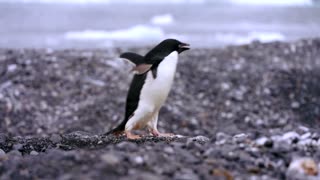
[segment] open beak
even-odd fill
[[[181,43],[179,46],[179,52],[184,52],[182,51],[189,50],[190,49],[190,45],[186,43]]]

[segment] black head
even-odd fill
[[[157,48],[165,50],[170,52],[170,53],[174,51],[177,51],[179,53],[184,52],[182,51],[188,50],[190,49],[189,44],[183,43],[175,39],[167,39],[163,41],[160,44],[155,47],[155,49]]]
[[[173,52],[176,51],[179,53],[189,49],[189,44],[183,43],[177,40],[173,39],[167,39],[158,44],[158,45],[145,55],[145,59],[147,63],[151,63],[152,64],[160,62],[167,56]]]
[[[183,52],[184,51],[189,49],[189,44],[183,43],[175,39],[166,39],[160,43],[148,53],[147,53],[145,57],[148,59],[153,59],[151,58],[157,57],[160,59],[161,59],[173,52],[176,51],[179,53]]]

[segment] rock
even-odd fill
[[[9,66],[8,64],[7,70],[8,72],[12,72],[16,71],[17,67],[17,65],[15,64],[10,64]]]
[[[169,146],[168,146],[163,149],[165,153],[166,152],[168,154],[173,154],[174,152],[173,148]]]
[[[18,144],[14,144],[13,147],[14,150],[21,150],[23,147],[23,145],[19,143]]]
[[[61,142],[62,141],[62,137],[60,135],[56,134],[52,134],[50,137],[50,141],[51,141],[56,144]]]
[[[6,154],[9,156],[22,156],[21,152],[17,150],[13,150],[9,152]]]
[[[291,131],[289,132],[288,132],[282,135],[280,139],[276,139],[276,140],[280,140],[285,141],[289,143],[290,143],[295,139],[299,139],[300,137],[300,136],[297,132]]]
[[[311,137],[311,133],[309,132],[306,133],[302,135],[301,135],[300,139],[303,140],[305,140]]]
[[[106,163],[113,166],[116,165],[118,165],[120,162],[120,160],[115,154],[111,153],[106,153],[101,156],[101,160]]]
[[[116,145],[117,148],[121,150],[132,151],[136,150],[138,147],[136,143],[128,142],[124,142],[126,141],[122,142],[121,142]]]
[[[298,102],[292,102],[291,105],[292,108],[295,109],[299,108],[300,107],[300,103]]]
[[[0,162],[8,159],[7,158],[7,157],[5,152],[1,149],[0,150]]]
[[[211,140],[207,137],[203,136],[195,136],[197,137],[188,138],[187,141],[187,145],[188,143],[188,142],[192,142],[192,141],[200,143],[205,143],[210,141]]]
[[[195,172],[194,174],[193,170],[185,168],[183,168],[183,169],[175,173],[174,178],[174,179],[185,180],[198,180],[199,178],[199,177]]]
[[[5,134],[4,133],[0,133],[0,144],[4,144],[5,143],[7,138]]]
[[[270,139],[266,137],[262,137],[258,138],[255,142],[258,146],[262,146],[269,147],[269,148],[273,146],[273,141]]]
[[[233,141],[237,143],[244,142],[248,137],[248,135],[243,133],[239,134],[233,136]]]
[[[133,173],[135,174],[128,176],[130,177],[123,177],[119,179],[121,180],[163,180],[164,178],[158,175],[153,174],[145,172],[136,172],[138,173]]]
[[[134,163],[138,165],[140,165],[144,163],[144,161],[143,157],[139,156],[136,156],[132,157],[133,164]]]
[[[33,151],[30,152],[30,156],[31,155],[35,156],[39,154],[38,152],[33,150]]]
[[[222,140],[226,140],[226,139],[230,138],[230,135],[228,135],[222,132],[218,132],[216,135],[216,140],[218,141]]]
[[[302,179],[307,179],[307,176],[318,176],[319,172],[319,168],[313,159],[307,157],[303,157],[301,158],[297,158],[291,161],[286,174],[288,179],[297,178],[297,179],[304,178]],[[320,176],[319,177],[320,179]]]

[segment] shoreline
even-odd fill
[[[225,48],[193,49],[181,55],[173,87],[167,101],[161,110],[159,118],[159,130],[188,136],[185,138],[164,139],[160,138],[147,138],[141,142],[129,141],[119,138],[97,136],[115,126],[123,116],[126,93],[132,76],[129,72],[131,66],[118,58],[119,54],[127,49],[69,50],[28,49],[20,50],[0,49],[0,117],[4,117],[0,123],[0,178],[7,179],[61,178],[70,179],[80,177],[91,179],[117,178],[178,179],[199,179],[222,178],[248,179],[253,178],[280,179],[297,177],[306,178],[319,178],[319,166],[311,172],[302,170],[297,172],[289,166],[298,158],[311,158],[311,163],[319,164],[320,136],[319,132],[320,122],[320,38],[315,38],[291,42],[253,43],[240,46],[229,46]],[[128,50],[143,54],[149,48],[137,48]],[[64,172],[60,170],[73,167],[73,172]]]

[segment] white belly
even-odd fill
[[[146,79],[140,94],[140,98],[139,103],[137,109],[134,113],[134,116],[128,121],[126,125],[126,129],[130,129],[129,127],[133,128],[137,126],[141,128],[145,126],[152,118],[154,114],[158,111],[164,103],[170,91],[173,82],[177,64],[178,62],[178,54],[175,50],[161,62],[158,67],[157,71],[157,75],[155,79],[154,78],[151,71],[148,72]]]

